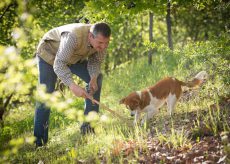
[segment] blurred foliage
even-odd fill
[[[0,108],[4,113],[5,126],[0,128],[0,163],[6,162],[14,155],[18,155],[19,161],[21,157],[19,151],[26,144],[32,144],[34,140],[31,133],[33,121],[33,110],[26,114],[30,109],[34,109],[35,100],[39,100],[52,108],[53,112],[50,119],[50,130],[66,130],[66,126],[77,120],[81,121],[95,118],[95,122],[107,119],[105,115],[100,116],[90,115],[88,119],[83,117],[83,100],[74,98],[68,91],[64,96],[57,92],[46,94],[43,86],[38,86],[37,92],[33,92],[37,85],[37,70],[34,55],[39,40],[45,32],[52,28],[65,24],[77,22],[85,23],[86,19],[91,23],[106,21],[111,25],[112,31],[111,43],[103,67],[103,71],[110,74],[104,78],[106,82],[103,88],[103,94],[105,105],[116,104],[122,96],[127,95],[130,91],[142,89],[153,84],[164,76],[174,76],[182,80],[193,75],[201,70],[206,70],[210,76],[210,82],[204,95],[213,96],[215,92],[219,95],[229,95],[230,74],[229,25],[229,12],[230,2],[225,0],[194,0],[190,1],[178,0],[171,1],[172,33],[175,48],[172,52],[167,46],[167,32],[165,20],[167,2],[162,0],[86,0],[69,0],[65,1],[59,0],[1,0],[0,7]],[[109,149],[105,143],[100,139],[95,141],[84,139],[79,144],[84,142],[93,143],[79,148],[80,152],[73,149],[67,150],[63,144],[61,152],[68,155],[46,157],[50,159],[54,158],[62,161],[69,160],[73,161],[77,158],[86,158],[90,155],[99,161],[98,152],[110,158]],[[149,43],[148,16],[149,11],[154,12],[153,34],[154,42]],[[148,49],[154,49],[153,64],[148,66],[146,57]],[[130,134],[120,126],[117,132],[124,137]],[[172,142],[178,138],[187,139],[172,132]],[[110,145],[114,141],[105,133],[103,137],[109,140]],[[45,154],[42,150],[41,155],[32,160],[37,163],[37,159]],[[35,154],[25,154],[28,159],[37,155]],[[15,118],[7,117],[10,112]],[[216,129],[210,123],[210,129]],[[98,143],[104,150],[99,149]],[[210,117],[216,114],[211,112]],[[142,136],[131,136],[137,138]],[[176,142],[176,146],[181,145]]]
[[[25,60],[18,54],[16,49],[12,46],[7,48],[0,46],[0,83],[0,106],[1,112],[3,111],[7,112],[7,108],[12,108],[20,104],[21,103],[26,103],[24,102],[30,103],[33,98],[33,89],[36,85],[36,82],[34,77],[36,76],[37,72],[35,65],[35,61],[32,59]],[[10,103],[6,104],[6,102],[9,98]]]
[[[112,40],[109,49],[109,55],[104,66],[106,72],[115,68],[120,64],[126,61],[138,58],[145,55],[148,48],[142,45],[148,40],[148,12],[151,11],[154,13],[154,25],[153,34],[154,42],[161,44],[167,44],[167,34],[165,21],[166,9],[166,2],[161,0],[144,0],[146,1],[130,0],[127,1],[123,0],[99,0],[95,1],[71,0],[66,1],[56,0],[43,1],[43,0],[20,1],[14,0],[3,0],[0,4],[0,22],[1,26],[0,43],[4,45],[15,45],[21,49],[21,55],[25,58],[30,58],[34,56],[35,50],[39,40],[45,32],[55,27],[65,24],[77,22],[84,22],[87,18],[91,24],[100,21],[106,21],[111,25],[112,31]],[[188,2],[183,0],[176,0],[171,2],[173,39],[174,43],[182,43],[183,46],[188,40],[204,40],[213,36],[217,36],[223,32],[229,32],[229,10],[230,2],[220,0],[212,1],[208,0],[196,1],[192,1]],[[13,39],[15,28],[22,28],[25,42],[21,46]]]

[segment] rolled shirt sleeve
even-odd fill
[[[91,78],[96,77],[98,77],[99,73],[100,75],[101,69],[101,63],[103,62],[106,52],[104,51],[102,52],[97,52],[92,55],[88,57],[88,63],[87,67],[89,74]]]
[[[61,36],[61,38],[59,48],[54,61],[54,66],[53,64],[54,71],[59,79],[67,86],[70,86],[71,83],[73,83],[72,73],[68,66],[68,62],[73,54],[74,54],[74,51],[77,46],[77,40],[75,36],[70,33],[63,33]]]

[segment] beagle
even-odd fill
[[[172,77],[167,77],[161,80],[155,84],[155,85],[141,91],[135,91],[131,93],[127,96],[120,100],[120,104],[124,104],[127,108],[131,110],[131,115],[135,115],[134,124],[135,125],[136,125],[141,113],[144,112],[146,113],[145,117],[144,117],[141,122],[142,126],[145,122],[145,121],[153,117],[154,114],[158,113],[160,107],[162,107],[166,102],[167,104],[167,108],[168,112],[171,116],[175,107],[176,103],[179,99],[182,93],[182,87],[184,87],[193,88],[198,87],[207,79],[208,75],[206,71],[200,71],[193,79],[193,80],[186,82],[184,82]]]

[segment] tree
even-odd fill
[[[172,33],[171,30],[171,21],[170,12],[171,14],[170,10],[171,6],[171,2],[170,1],[172,0],[167,0],[167,9],[166,22],[167,26],[168,40],[168,45],[171,50],[173,50]]]
[[[153,42],[153,13],[151,12],[149,12],[149,39],[150,43]],[[153,52],[152,48],[150,48],[148,56],[148,64],[151,65],[152,63],[152,52]]]
[[[35,63],[33,59],[24,60],[17,52],[16,48],[12,46],[10,47],[6,47],[0,46],[0,83],[0,120],[3,121],[3,117],[7,112],[10,108],[14,108],[15,107],[19,104],[27,103],[31,103],[33,99],[33,90],[37,84],[35,76],[37,72],[36,70]]]

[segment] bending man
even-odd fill
[[[97,104],[93,104],[87,97],[91,94],[96,100],[100,101],[100,95],[102,83],[102,76],[100,72],[100,66],[105,55],[105,51],[108,46],[110,40],[111,30],[109,26],[105,23],[87,24],[75,23],[62,26],[52,29],[45,34],[38,45],[37,52],[39,76],[39,84],[45,84],[47,93],[51,93],[54,91],[56,82],[58,77],[72,92],[75,96],[85,98],[85,105],[84,114],[86,115],[92,111],[99,112],[99,107]],[[36,138],[36,147],[41,146],[47,143],[48,139],[48,129],[50,110],[45,104],[37,102],[36,105],[34,125],[34,135]],[[86,89],[82,88],[75,83],[72,77],[73,74],[77,75],[81,79],[86,82]],[[84,134],[93,131],[89,124],[85,122],[81,126],[81,133]]]

